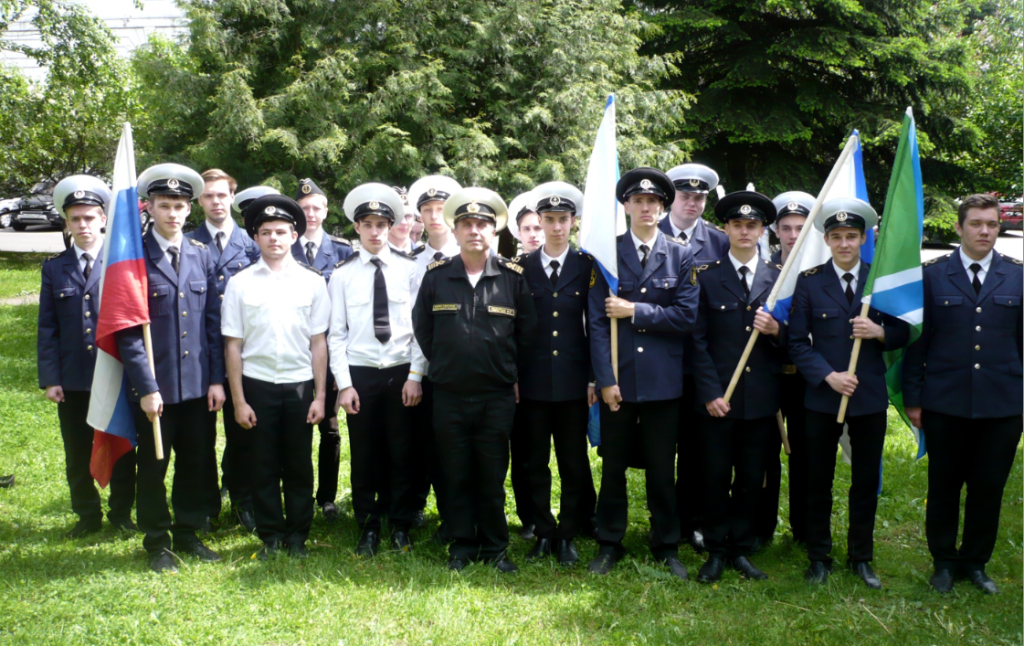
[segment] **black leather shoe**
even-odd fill
[[[0,476],[0,488],[10,488],[14,486],[16,482],[16,478],[15,475],[11,475],[7,476]]]
[[[214,530],[212,522],[210,517],[204,517],[196,530],[197,534],[202,534],[204,535],[213,533]]]
[[[102,519],[90,520],[80,519],[64,536],[69,539],[75,539],[99,532],[102,528]]]
[[[534,561],[552,554],[552,548],[550,539],[541,537],[537,538],[534,546],[526,557],[527,561]]]
[[[418,510],[414,515],[412,522],[412,527],[418,529],[424,527],[426,523],[425,515],[423,510]]]
[[[534,529],[535,531],[535,524],[529,524],[525,525],[519,530],[518,535],[525,540],[533,540],[535,537]]]
[[[114,529],[122,532],[134,534],[139,531],[135,523],[129,518],[120,519],[110,518],[109,521]]]
[[[173,557],[166,549],[150,556],[149,563],[151,570],[158,573],[165,572],[177,574],[178,570]]]
[[[305,559],[309,557],[309,552],[304,543],[292,543],[288,545],[288,552],[290,557],[298,559]]]
[[[718,556],[710,555],[706,561],[701,567],[698,572],[697,580],[702,583],[714,583],[720,580],[724,571],[725,565],[725,560]]]
[[[447,564],[448,569],[455,571],[461,571],[466,568],[468,564],[468,560],[461,558],[454,557],[450,557],[450,558]]]
[[[393,550],[405,553],[407,552],[411,552],[413,548],[413,544],[408,532],[397,530],[393,532],[391,540],[391,546]]]
[[[435,544],[443,546],[451,543],[453,539],[448,534],[445,524],[442,522],[441,524],[432,536],[432,540]]]
[[[701,554],[706,551],[702,530],[698,529],[690,533],[686,538],[687,543],[689,544],[696,553]]]
[[[209,548],[197,537],[189,537],[189,538],[174,542],[174,551],[180,554],[189,554],[195,556],[201,560],[207,562],[216,562],[221,560],[221,556]]]
[[[253,509],[239,508],[235,510],[235,515],[238,522],[248,533],[253,533],[256,529],[256,524]]]
[[[380,537],[378,532],[374,530],[364,530],[356,548],[355,553],[360,556],[371,558],[375,556],[379,548]]]
[[[271,555],[275,554],[279,551],[281,546],[279,541],[275,540],[271,540],[264,543],[263,547],[261,549],[257,554],[258,558],[263,561],[267,561]]]
[[[519,568],[505,556],[494,562],[494,566],[500,573],[507,574],[515,573],[519,571]]]
[[[831,573],[831,569],[824,561],[811,561],[809,566],[805,574],[805,580],[807,583],[822,584],[826,583]]]
[[[952,570],[945,568],[937,568],[929,580],[932,587],[939,593],[948,593],[952,591],[954,584],[954,576]]]
[[[752,564],[748,558],[744,556],[738,556],[732,560],[733,567],[745,578],[753,580],[765,580],[769,578],[765,573]]]
[[[881,590],[882,584],[868,562],[864,561],[858,561],[856,562],[850,562],[849,566],[851,570],[861,578],[868,587],[875,590]]]
[[[332,523],[338,520],[339,514],[336,505],[332,502],[324,503],[321,508],[325,520]]]
[[[602,545],[599,550],[597,557],[588,565],[588,571],[595,574],[604,575],[608,574],[615,566],[626,554],[625,549],[620,545]]]
[[[673,575],[682,580],[688,580],[688,572],[685,566],[679,560],[677,556],[670,556],[663,561]]]
[[[572,540],[562,539],[557,542],[557,557],[560,564],[567,567],[573,567],[579,562],[579,556],[577,550]]]
[[[987,575],[983,569],[971,569],[967,571],[967,577],[976,588],[987,594],[993,595],[999,593],[995,583]]]

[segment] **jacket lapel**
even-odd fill
[[[570,248],[565,259],[564,265],[560,270],[559,276],[557,280],[556,291],[563,289],[574,280],[575,280],[579,273],[579,257],[577,253],[574,249]],[[550,285],[550,280],[547,281]]]
[[[642,268],[642,272],[639,283],[642,283],[650,278],[653,274],[665,261],[667,254],[667,245],[668,243],[663,234],[659,232],[654,238],[651,251],[649,253],[647,264]],[[639,255],[637,257],[639,264]]]
[[[976,302],[978,295],[975,293],[962,262],[959,252],[954,252],[953,257],[947,262],[950,281],[968,297],[972,302]]]
[[[831,259],[823,269],[825,281],[824,292],[846,311],[853,305],[847,301],[845,294],[845,287],[841,284],[834,265]],[[856,302],[856,297],[853,302]]]
[[[103,264],[103,260],[102,256],[93,261],[93,267],[89,277],[85,285],[85,291],[87,292],[93,289],[97,285],[102,274]]]
[[[999,253],[993,251],[993,256],[986,276],[981,289],[977,296],[977,303],[988,297],[1003,281],[1005,277],[1005,269]]]
[[[320,246],[314,261],[314,266],[321,271],[333,266],[335,262],[334,243],[325,232]]]
[[[178,277],[173,268],[159,244],[155,239],[154,233],[150,232],[144,240],[149,257],[151,261],[167,278],[176,288],[178,285]],[[179,266],[181,262],[181,257],[179,254]]]
[[[67,250],[65,257],[61,259],[64,263],[63,270],[66,275],[76,284],[83,287],[87,286],[81,267],[80,262],[74,248]],[[94,263],[94,271],[96,266]]]
[[[639,280],[643,272],[640,262],[638,252],[634,244],[631,233],[627,231],[623,236],[619,244],[618,249],[620,261],[625,264],[626,268]]]
[[[759,262],[753,280],[748,303],[753,303],[757,301],[761,295],[772,286],[772,280],[770,274],[770,267],[762,262]]]
[[[526,270],[528,281],[532,284],[537,284],[549,291],[555,291],[543,267],[540,250],[530,255],[527,261]]]
[[[733,265],[728,256],[721,260],[722,266],[720,272],[720,279],[723,287],[737,298],[741,302],[746,302],[747,298],[739,277],[739,273]]]

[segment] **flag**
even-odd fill
[[[856,198],[870,204],[863,168],[863,159],[859,136],[859,131],[855,129],[851,134],[855,139],[854,147],[850,155],[844,163],[824,201],[841,198]],[[875,237],[873,232],[867,232],[865,243],[861,247],[861,260],[866,263],[872,264],[875,246]]]
[[[617,265],[617,237],[627,231],[625,213],[616,197],[616,187],[619,177],[619,170],[616,139],[615,108],[615,94],[608,98],[589,163],[584,194],[584,202],[580,225],[579,243],[581,249],[594,257],[612,292],[617,293],[618,286]]]
[[[107,486],[116,461],[136,446],[137,438],[133,415],[128,404],[128,384],[115,339],[118,331],[150,322],[147,299],[148,283],[144,257],[136,184],[136,174],[131,125],[125,123],[115,159],[111,201],[107,208],[103,271],[100,280],[100,299],[96,333],[97,358],[93,380],[87,422],[95,429],[90,471],[102,488]]]
[[[924,212],[923,187],[915,125],[912,110],[908,108],[904,118],[880,227],[875,259],[864,285],[864,296],[871,298],[871,305],[874,309],[900,319],[910,325],[910,337],[908,345],[918,339],[922,332],[924,298],[920,251],[922,240]],[[886,380],[890,400],[918,439],[918,458],[923,457],[926,451],[923,434],[910,423],[905,411],[902,393],[902,372],[904,349],[884,353],[887,368]]]

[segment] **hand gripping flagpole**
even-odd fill
[[[807,219],[772,290],[769,295],[765,308],[769,312],[774,309],[778,297],[778,293],[795,263],[799,250],[802,246],[805,239],[813,228],[813,222],[818,216],[824,201],[847,159],[853,152],[858,136],[854,134],[849,137],[841,153],[821,190],[818,195]],[[724,397],[726,404],[730,401],[740,378],[759,335],[759,331],[755,329],[751,334],[740,360],[732,376]]]
[[[155,380],[156,377],[154,359],[154,355],[150,327],[151,323],[144,323],[142,327],[145,349],[150,370]],[[152,420],[152,424],[155,447],[155,453],[158,461],[162,461],[165,457],[162,445],[162,435],[159,411]]]
[[[855,374],[863,339],[855,338],[853,346],[851,356],[848,368],[848,372],[851,376]],[[837,423],[842,424],[844,423],[849,400],[849,396],[843,394],[840,407],[837,417]],[[859,316],[863,318],[868,316],[870,306],[871,296],[869,295],[862,298],[862,306]]]

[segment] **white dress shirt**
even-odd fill
[[[153,230],[154,237],[160,247],[164,253],[166,260],[173,266],[174,262],[172,256],[168,251],[168,247],[175,246],[178,250],[178,256],[180,260],[182,245],[185,244],[184,236],[180,236],[177,242],[170,241],[160,235],[154,228]]]
[[[210,234],[213,246],[217,246],[217,235],[223,233],[222,246],[226,247],[234,229],[235,223],[231,217],[226,217],[223,228],[219,229],[212,224],[209,220],[206,220],[204,224]]]
[[[746,286],[748,291],[752,288],[754,274],[757,268],[759,258],[757,254],[754,255],[749,262],[743,263],[734,257],[731,251],[727,255],[733,266],[738,277],[739,275],[739,268],[745,266],[749,270],[743,278],[746,282]]]
[[[415,258],[420,274],[420,279],[425,274],[427,266],[435,261],[435,254],[439,252],[443,254],[444,257],[449,258],[458,255],[461,251],[453,233],[450,233],[447,244],[442,249],[438,250],[432,247],[429,241],[424,245],[423,250],[418,253]]]
[[[244,376],[270,383],[299,383],[313,379],[311,336],[327,332],[331,314],[331,305],[325,281],[320,275],[298,264],[289,253],[284,260],[284,267],[275,273],[261,257],[252,267],[236,274],[228,283],[222,306],[222,333],[225,337],[242,338],[242,372]]]
[[[95,269],[95,263],[98,258],[102,258],[102,239],[93,249],[87,252],[81,249],[77,244],[72,244],[77,257],[79,266],[84,276],[87,263],[82,257],[84,253],[89,253],[92,260],[93,266]]]
[[[339,267],[333,272],[330,282],[331,312],[329,342],[331,368],[340,389],[352,386],[349,366],[385,368],[410,363],[409,380],[420,382],[426,369],[426,360],[415,338],[412,321],[412,313],[420,283],[420,273],[415,262],[392,252],[386,244],[376,257],[381,260],[388,296],[388,308],[391,337],[386,343],[381,343],[375,336],[373,314],[374,282],[376,267],[371,261],[375,256],[365,249],[360,248],[357,260],[352,260]]]
[[[856,294],[858,284],[861,261],[859,260],[853,268],[849,270],[849,272],[840,268],[833,259],[833,266],[839,279],[841,288],[845,291],[847,283],[843,276],[847,273],[852,274],[853,278],[850,282],[851,290]]]
[[[551,265],[551,261],[557,261],[559,264],[559,271],[564,270],[566,260],[570,247],[567,245],[565,249],[560,256],[553,258],[547,255],[542,245],[541,250],[541,258],[542,266],[549,280],[553,271]]]
[[[642,260],[644,255],[640,248],[641,245],[646,245],[648,248],[648,259],[650,258],[650,254],[653,252],[653,248],[657,239],[657,235],[661,232],[656,230],[655,236],[650,239],[649,241],[645,242],[638,238],[632,230],[629,231],[633,242],[637,250],[638,257]]]
[[[304,259],[305,257],[308,243],[312,242],[314,246],[312,252],[314,258],[315,258],[322,244],[324,233],[322,226],[316,233],[313,238],[309,238],[304,234],[298,238]]]
[[[681,234],[685,234],[685,241],[692,241],[694,232],[701,218],[696,219],[693,224],[687,230],[680,229],[676,226],[669,215],[669,219],[670,225],[673,235],[673,237],[682,238]]]
[[[982,267],[978,273],[978,281],[983,284],[992,261],[994,251],[990,250],[988,254],[980,260],[974,260],[967,256],[962,247],[958,251],[968,277],[968,282],[972,282],[974,278],[974,273],[970,266],[975,263],[979,264]]]

